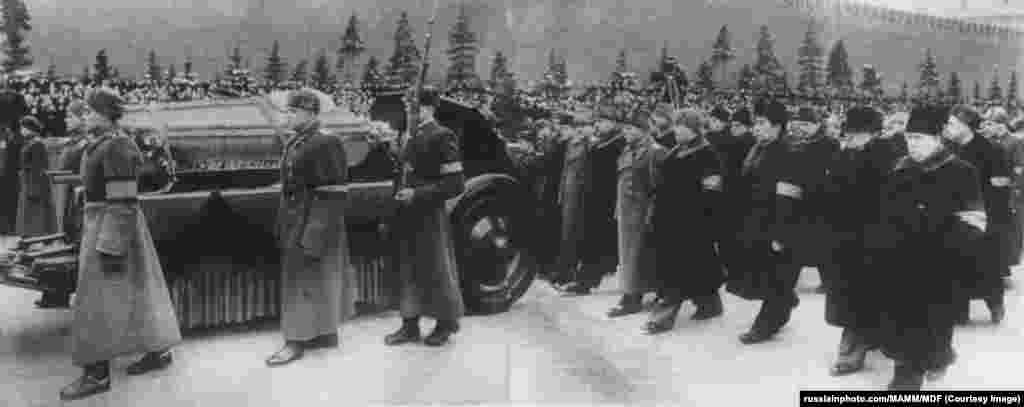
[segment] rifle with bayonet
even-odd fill
[[[420,68],[415,82],[409,95],[406,125],[406,134],[404,138],[399,137],[399,153],[402,154],[407,143],[415,137],[419,129],[420,119],[420,96],[427,78],[430,62],[430,53],[432,41],[432,29],[436,18],[438,7],[437,0],[435,1],[433,13],[427,25],[424,49]],[[400,178],[395,190],[400,191],[407,186],[407,172],[403,162],[401,163]]]

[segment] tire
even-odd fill
[[[486,194],[474,198],[472,202],[466,202],[463,209],[453,215],[459,275],[463,298],[468,314],[492,314],[506,311],[530,288],[536,273],[536,263],[528,248],[523,217],[517,215],[516,202],[523,202],[509,197],[500,197],[496,194]]]

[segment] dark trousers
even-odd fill
[[[775,279],[768,279],[770,287],[763,287],[765,293],[763,302],[753,324],[752,330],[772,334],[777,332],[790,321],[792,310],[799,304],[799,299],[795,290],[801,267],[794,259],[791,250],[787,248],[780,253],[776,253],[772,257],[775,261]]]

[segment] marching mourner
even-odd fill
[[[617,204],[615,213],[618,225],[619,259],[619,271],[623,294],[618,304],[608,311],[608,317],[616,317],[640,312],[643,306],[642,301],[645,293],[654,292],[657,288],[653,280],[654,271],[652,251],[647,242],[650,220],[653,188],[657,178],[657,163],[662,161],[666,150],[655,142],[645,128],[649,125],[647,117],[632,111],[627,118],[620,117],[622,129],[627,143],[617,162]]]
[[[742,227],[744,211],[746,211],[744,195],[741,179],[744,159],[757,140],[752,131],[753,127],[753,119],[749,109],[745,107],[736,110],[733,114],[731,120],[731,133],[735,141],[717,149],[724,168],[723,174],[725,194],[719,209],[720,217],[718,248],[720,258],[728,273],[743,267],[745,257],[742,250],[743,244],[738,235]]]
[[[701,115],[697,111],[687,110],[680,113],[674,124],[673,132],[677,142],[659,165],[660,181],[656,184],[651,219],[652,238],[648,244],[655,250],[655,279],[663,300],[655,306],[644,328],[647,333],[653,334],[671,330],[684,300],[693,299],[698,305],[698,311],[692,318],[698,321],[722,314],[721,301],[717,291],[723,283],[724,275],[714,246],[715,236],[706,232],[720,226],[714,211],[720,202],[724,186],[722,164],[717,153],[704,136],[686,125],[686,116]],[[706,298],[715,298],[718,302],[703,300]]]
[[[744,344],[754,344],[769,340],[789,321],[792,310],[800,302],[794,290],[802,264],[799,255],[808,248],[806,240],[815,238],[801,235],[808,218],[813,212],[814,198],[821,193],[825,180],[825,169],[831,156],[825,157],[812,135],[818,132],[818,124],[810,112],[801,112],[794,124],[796,136],[785,136],[790,116],[784,105],[773,100],[759,102],[755,110],[755,128],[759,141],[751,150],[744,163],[743,176],[750,189],[750,203],[744,225],[746,252],[752,266],[729,274],[729,291],[746,299],[764,301],[750,330],[739,337]]]
[[[464,315],[464,306],[458,281],[450,223],[445,208],[445,202],[461,193],[465,187],[457,135],[436,121],[434,112],[441,99],[436,89],[422,89],[418,100],[420,124],[416,137],[406,141],[402,155],[403,171],[408,180],[404,188],[398,191],[395,197],[400,206],[392,234],[397,239],[400,274],[400,311],[402,326],[384,339],[388,345],[396,345],[420,340],[419,320],[422,315],[437,320],[435,328],[423,342],[430,346],[440,346],[447,343],[450,336],[459,330],[458,320]]]
[[[317,94],[307,90],[300,90],[289,95],[287,106],[291,133],[285,143],[281,160],[281,194],[278,219],[279,244],[282,251],[281,298],[281,327],[285,342],[284,346],[265,361],[268,366],[280,366],[302,358],[306,349],[321,348],[333,348],[338,346],[338,325],[353,313],[354,299],[350,293],[348,249],[344,219],[344,205],[331,192],[319,189],[326,186],[343,185],[347,180],[346,152],[339,138],[321,130],[321,124],[318,118],[321,108]]]
[[[941,134],[949,116],[947,108],[919,107],[911,113],[905,133],[909,154],[898,162],[880,193],[879,221],[868,225],[865,242],[869,247],[878,275],[885,276],[882,282],[874,285],[869,295],[883,313],[877,339],[884,353],[895,361],[895,371],[888,388],[895,390],[920,390],[926,372],[940,373],[955,360],[952,339],[958,304],[957,284],[962,270],[950,266],[958,261],[959,251],[967,249],[973,240],[979,239],[985,228],[985,207],[982,199],[977,172],[972,165],[958,158],[943,142]]]
[[[590,147],[590,141],[580,128],[566,126],[562,131],[565,137],[566,149],[558,202],[561,209],[561,241],[554,282],[563,283],[570,281],[578,269],[583,252],[581,245],[585,231],[585,224],[584,213],[585,207],[584,192],[590,181],[588,175],[588,159]]]
[[[84,368],[83,375],[60,391],[61,399],[68,400],[81,398],[110,390],[110,359],[126,354],[146,352],[145,356],[127,368],[128,375],[136,375],[167,367],[172,361],[170,348],[181,341],[181,335],[162,269],[142,211],[137,200],[138,187],[137,179],[142,160],[140,151],[131,138],[121,132],[117,123],[123,113],[123,102],[115,93],[100,88],[87,95],[86,102],[90,111],[86,117],[93,139],[83,154],[81,172],[85,197],[83,234],[80,247],[78,279],[72,333],[72,356],[74,365]]]
[[[602,118],[594,124],[594,136],[588,158],[588,178],[594,181],[588,183],[584,197],[584,221],[586,225],[586,232],[583,236],[582,249],[582,264],[575,280],[563,288],[567,293],[586,294],[599,285],[603,277],[615,273],[618,259],[617,227],[615,213],[617,197],[616,184],[611,181],[617,178],[617,161],[626,145],[621,126]]]
[[[16,231],[20,182],[19,178],[21,166],[22,147],[24,143],[20,130],[19,120],[29,111],[23,95],[9,90],[5,90],[0,93],[0,151],[3,155],[2,170],[0,174],[0,188],[3,192],[0,196],[0,233],[9,234]]]
[[[22,237],[27,238],[51,234],[57,231],[56,214],[46,172],[49,168],[49,157],[46,147],[41,139],[43,129],[41,123],[34,116],[26,116],[20,120],[21,133],[25,141],[21,153],[21,164],[18,212],[16,234]]]
[[[1010,177],[1011,181],[1010,193],[1012,202],[1016,202],[1019,192],[1016,181],[1024,164],[1024,141],[1010,135],[1010,118],[1006,110],[1001,107],[990,108],[981,127],[981,134],[992,141],[995,146],[1000,150],[1011,169]],[[1008,267],[1003,268],[1004,277],[1009,277],[1010,268],[1018,264],[1020,259],[1022,245],[1020,223],[1016,220],[1021,215],[1017,209],[1017,205],[1013,204],[1010,208],[1012,221],[1011,225],[1012,229],[1001,242],[1004,246],[1002,252],[1006,257]]]
[[[866,225],[878,222],[878,213],[874,204],[881,199],[880,190],[892,166],[884,157],[874,152],[879,148],[884,148],[887,142],[876,138],[882,130],[882,118],[880,113],[868,107],[855,107],[847,111],[839,158],[832,165],[827,213],[835,245],[831,254],[833,269],[831,285],[826,293],[826,307],[825,318],[827,323],[843,328],[837,358],[830,370],[832,375],[843,375],[862,370],[868,350],[877,344],[876,331],[882,315],[875,297],[875,286],[884,282],[865,250],[864,233]]]
[[[966,324],[969,320],[969,299],[984,299],[991,313],[991,320],[995,323],[1000,323],[1005,314],[1003,295],[1004,287],[1002,279],[1008,272],[1008,256],[1001,254],[1004,245],[1000,241],[1009,237],[1012,232],[1010,204],[1011,170],[1008,162],[992,142],[976,134],[981,124],[981,116],[973,108],[961,105],[951,109],[948,125],[945,130],[945,135],[952,143],[957,156],[977,168],[987,216],[987,226],[985,236],[975,250],[964,252],[966,262],[962,271],[961,289],[964,297],[958,302],[959,308],[958,322]]]

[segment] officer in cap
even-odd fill
[[[441,346],[447,343],[450,336],[458,331],[460,319],[465,312],[457,274],[452,235],[444,203],[464,191],[464,177],[458,138],[454,132],[436,121],[435,112],[440,102],[440,95],[436,89],[428,87],[419,92],[419,112],[411,111],[420,117],[416,137],[406,141],[400,155],[405,183],[394,197],[400,206],[391,230],[398,247],[401,328],[385,337],[385,343],[392,346],[421,340],[419,321],[422,316],[436,319],[435,329],[423,340],[427,346]]]
[[[338,196],[323,187],[342,185],[347,181],[346,153],[340,139],[323,131],[318,116],[321,108],[318,96],[309,90],[298,90],[290,94],[287,104],[289,135],[282,154],[281,165],[281,194],[278,219],[279,244],[282,251],[281,295],[282,301],[281,327],[285,342],[284,346],[265,361],[268,366],[280,366],[302,358],[306,349],[338,347],[338,323],[353,313],[354,300],[349,294],[347,278],[348,258],[342,209]]]
[[[81,172],[85,203],[72,336],[72,358],[75,365],[83,368],[83,375],[60,391],[61,400],[73,400],[108,391],[111,385],[109,368],[111,359],[142,350],[147,354],[127,368],[127,374],[136,375],[167,367],[172,361],[170,348],[181,341],[180,330],[163,272],[148,229],[146,219],[138,203],[138,177],[143,157],[133,139],[122,132],[117,124],[124,112],[122,99],[110,90],[98,89],[87,94],[86,100],[89,110],[85,120],[93,138],[83,153]]]

